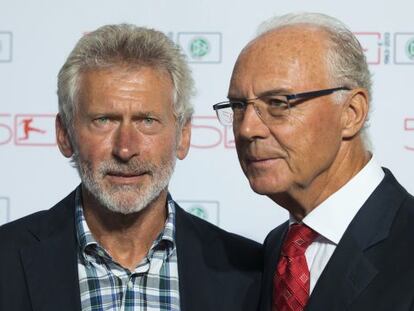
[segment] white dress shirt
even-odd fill
[[[363,169],[342,187],[304,217],[302,222],[319,234],[315,240],[307,249],[305,254],[310,273],[310,293],[314,288],[316,283],[338,244],[344,233],[354,217],[365,202],[382,180],[385,174],[373,156]],[[290,215],[290,224],[298,222]]]

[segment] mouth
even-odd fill
[[[276,155],[268,156],[261,156],[251,155],[247,155],[246,157],[247,161],[252,162],[257,162],[270,160],[274,160],[282,158],[281,156],[274,156]]]
[[[149,175],[149,172],[120,172],[110,171],[112,172],[108,172],[105,174],[111,183],[120,184],[133,184],[137,183],[142,182],[142,179],[147,175]]]
[[[247,157],[246,160],[246,164],[249,166],[257,167],[258,168],[264,168],[275,163],[276,162],[282,159],[281,157]]]

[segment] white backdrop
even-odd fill
[[[0,224],[52,206],[72,190],[80,182],[76,172],[60,154],[55,144],[54,117],[57,111],[56,78],[58,71],[78,39],[85,33],[105,24],[126,22],[156,28],[166,33],[185,50],[191,63],[198,93],[194,100],[196,112],[193,124],[193,141],[189,156],[178,164],[170,188],[174,198],[191,211],[226,229],[249,237],[261,242],[269,231],[287,218],[287,213],[268,199],[253,193],[239,167],[231,133],[218,124],[211,105],[225,98],[232,67],[240,50],[253,36],[259,23],[273,15],[296,11],[315,11],[335,16],[347,24],[357,35],[365,49],[374,79],[374,93],[370,132],[376,154],[382,165],[389,167],[408,190],[414,192],[413,168],[414,146],[414,112],[413,99],[414,57],[414,2],[405,0],[350,1],[297,0],[283,1],[267,0],[245,1],[144,0],[126,1],[80,0],[64,1],[42,0],[37,1],[1,0],[0,5]],[[29,127],[41,130],[37,132]]]

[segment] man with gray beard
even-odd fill
[[[59,112],[56,119],[56,135],[59,148],[78,170],[82,183],[68,196],[51,209],[15,221],[0,228],[0,310],[41,310],[45,311],[104,310],[256,310],[259,298],[262,255],[257,243],[224,231],[183,211],[173,200],[168,191],[168,186],[177,158],[181,160],[186,157],[190,145],[192,108],[190,101],[193,85],[190,71],[181,52],[170,39],[158,31],[124,24],[104,26],[82,37],[60,71],[58,79]]]

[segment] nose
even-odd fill
[[[132,158],[139,154],[139,146],[140,140],[139,134],[135,127],[131,124],[121,124],[117,130],[115,137],[114,135],[113,150],[113,155],[119,160],[123,162],[128,162]]]
[[[256,106],[251,102],[245,109],[243,117],[238,124],[233,124],[233,129],[235,137],[249,140],[253,140],[259,138],[265,138],[269,132],[269,128],[265,125],[263,121],[260,117],[260,112]]]

